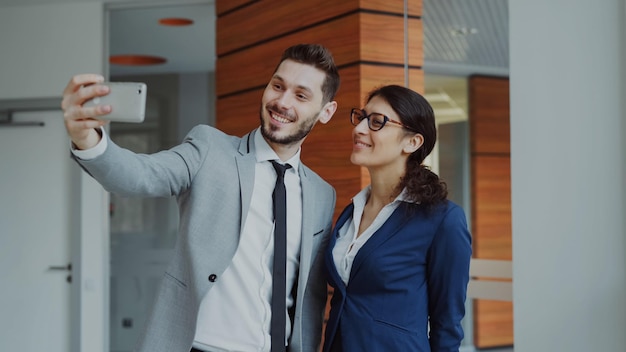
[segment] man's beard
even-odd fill
[[[307,136],[310,132],[314,126],[317,119],[315,117],[320,113],[318,112],[309,118],[304,120],[305,122],[299,126],[299,129],[293,134],[282,137],[277,136],[274,132],[279,129],[270,124],[266,125],[263,119],[263,108],[262,106],[260,111],[261,129],[261,133],[268,141],[279,144],[288,145],[294,144],[299,142]],[[268,116],[270,119],[272,118]]]

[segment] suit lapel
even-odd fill
[[[404,203],[401,203],[395,210],[390,217],[367,241],[359,251],[355,257],[350,274],[350,279],[351,281],[361,265],[374,250],[395,236],[405,223],[411,219],[405,216],[405,210]]]
[[[315,228],[314,227],[315,223],[311,216],[306,216],[306,214],[315,214],[314,204],[317,204],[316,199],[316,194],[311,183],[308,178],[302,164],[300,163],[299,171],[302,195],[302,218],[301,231],[302,231],[301,242],[299,273],[300,277],[307,278],[309,273],[312,255],[312,249],[317,246],[313,246]],[[322,236],[318,236],[320,239]]]
[[[338,273],[334,260],[332,252],[335,245],[340,228],[344,225],[347,220],[351,219],[353,212],[354,208],[354,204],[350,203],[342,212],[337,220],[337,221],[332,232],[327,251],[325,258],[326,265],[330,279],[336,284],[334,286],[342,291],[345,291],[345,285],[342,280]]]
[[[235,157],[236,164],[238,169],[239,180],[241,192],[241,200],[242,208],[240,228],[243,229],[245,219],[250,206],[254,183],[256,158],[254,151],[253,135],[256,131],[252,131],[243,137],[240,142],[239,151],[239,155]]]

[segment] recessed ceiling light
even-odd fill
[[[130,66],[135,66],[154,65],[163,64],[167,62],[165,58],[157,56],[145,55],[111,55],[108,61],[112,64]]]
[[[187,26],[193,24],[194,22],[193,20],[185,18],[161,18],[163,19],[159,19],[159,24],[166,26]]]
[[[478,33],[478,29],[471,27],[458,27],[450,30],[450,33],[454,36],[465,36]]]

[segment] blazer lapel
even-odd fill
[[[354,207],[353,203],[350,203],[342,212],[338,218],[330,237],[328,248],[325,257],[326,266],[328,270],[329,278],[335,285],[332,285],[341,291],[345,291],[345,285],[342,280],[338,273],[334,260],[332,252],[335,245],[338,236],[339,230],[352,216]]]
[[[405,207],[401,203],[385,223],[372,235],[359,251],[355,257],[350,274],[350,281],[357,272],[360,266],[365,260],[375,249],[383,244],[397,234],[404,224],[410,220],[410,218],[404,215]]]
[[[302,196],[302,201],[301,232],[302,230],[300,255],[299,276],[302,278],[307,278],[309,273],[312,257],[312,251],[316,246],[313,245],[315,227],[314,217],[304,215],[307,214],[315,214],[316,210],[313,205],[317,204],[316,199],[316,194],[307,176],[301,163],[298,170],[300,179]],[[322,237],[318,235],[318,239]]]
[[[241,200],[242,208],[240,228],[243,229],[245,219],[250,205],[254,183],[256,158],[254,151],[253,135],[256,130],[247,134],[241,139],[239,149],[239,155],[235,157],[236,164],[238,169],[239,180],[241,192]]]

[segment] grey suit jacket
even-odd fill
[[[151,155],[137,154],[116,145],[110,141],[104,154],[92,160],[78,160],[82,167],[110,192],[128,196],[157,197],[176,196],[180,210],[179,234],[172,261],[164,274],[151,316],[137,347],[137,351],[154,352],[188,352],[192,345],[200,301],[207,291],[220,283],[220,277],[230,263],[238,246],[239,236],[249,208],[254,183],[255,157],[252,132],[242,138],[227,135],[211,127],[202,125],[194,128],[180,145]],[[295,309],[292,315],[293,328],[288,351],[316,352],[319,348],[327,290],[323,267],[323,254],[329,240],[336,197],[334,189],[310,169],[302,164],[299,169],[302,191],[302,235],[300,265],[296,286]]]

